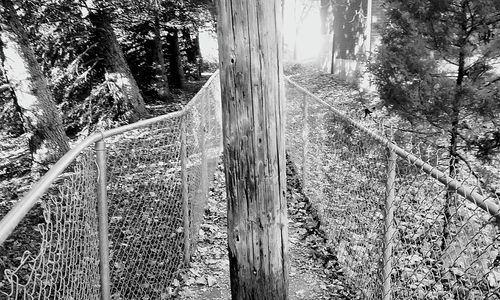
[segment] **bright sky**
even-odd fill
[[[285,15],[283,31],[285,42],[285,60],[289,61],[293,59],[294,42],[297,41],[297,60],[304,61],[312,60],[316,58],[321,47],[320,21],[319,7],[317,1],[312,1],[312,6],[308,11],[308,13],[301,24],[299,24],[298,36],[295,37],[296,24],[303,9],[302,0],[288,0],[285,9]],[[200,34],[200,46],[203,58],[209,61],[214,61],[218,59],[217,52],[217,40],[214,33],[207,31],[202,31]],[[296,16],[295,18],[294,5],[297,2]]]
[[[293,50],[295,41],[297,41],[297,60],[308,60],[316,58],[321,47],[321,22],[318,3],[315,1],[288,0],[285,5],[285,16],[283,29],[285,41],[285,58],[289,60],[293,59]],[[298,24],[300,16],[304,8],[302,2],[312,2],[307,5],[312,5],[302,22],[303,23]],[[297,25],[299,28],[297,37],[295,37],[295,32]]]

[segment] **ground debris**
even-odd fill
[[[289,164],[287,168],[287,175],[288,191],[287,195],[289,216],[289,256],[290,260],[289,289],[289,299],[297,300],[302,299],[355,299],[354,294],[343,279],[342,272],[336,258],[335,251],[328,246],[325,233],[320,229],[319,219],[308,199],[301,193],[300,182],[296,175],[293,165]],[[209,193],[210,197],[202,229],[206,228],[210,230],[210,234],[205,233],[198,246],[189,269],[181,275],[182,281],[176,299],[188,300],[195,299],[210,299],[225,300],[230,298],[229,262],[227,256],[226,203],[224,177],[221,165],[215,175],[215,182]]]

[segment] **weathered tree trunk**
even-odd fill
[[[107,76],[107,79],[113,81],[121,91],[122,95],[120,106],[127,120],[134,122],[147,115],[147,113],[141,93],[126,61],[111,24],[111,20],[109,14],[104,10],[98,9],[89,15],[89,19],[94,27],[94,35],[102,54],[103,61]]]
[[[346,17],[348,8],[346,4],[334,4],[333,8],[334,18],[333,24],[334,36],[338,58],[347,59],[348,49],[348,32],[352,25],[347,21]]]
[[[331,46],[331,53],[330,51],[331,56],[329,73],[331,74],[335,74],[336,70],[335,68],[335,64],[337,57],[338,54],[336,42],[336,38],[337,36],[335,32],[333,32],[333,36]]]
[[[468,19],[467,14],[468,6],[466,2],[462,2],[461,8],[462,10],[461,30],[460,47],[458,55],[458,66],[454,97],[451,109],[450,118],[451,122],[449,152],[449,176],[454,179],[457,175],[457,164],[459,159],[458,150],[458,145],[459,131],[458,133],[460,108],[462,104],[463,92],[463,82],[466,75],[465,67],[466,61],[466,46],[468,43],[468,38],[467,27]],[[450,226],[453,217],[456,213],[456,209],[457,205],[456,200],[456,191],[452,189],[448,189],[446,195],[443,209],[444,221],[443,225],[441,251],[445,251],[448,245],[451,233],[450,230]]]
[[[156,10],[154,20],[154,40],[153,38],[154,46],[154,56],[155,84],[158,95],[161,99],[166,100],[170,97],[170,93],[167,73],[165,65],[165,60],[163,50],[163,45],[161,37],[161,28],[160,19]]]
[[[287,207],[285,195],[286,190],[284,125],[285,121],[284,102],[285,98],[282,65],[281,4],[279,0],[217,0],[218,17],[219,58],[221,73],[225,173],[228,202],[228,242],[232,299],[244,300],[249,299],[288,299],[288,282]]]
[[[331,30],[332,13],[331,10],[331,0],[321,0],[320,5],[321,29],[321,48],[320,52],[318,56],[319,60],[318,62],[320,69],[327,72],[331,72],[331,61],[332,57],[331,50],[332,50],[331,43],[332,43],[331,36],[332,35]]]
[[[37,172],[53,163],[69,150],[68,140],[63,130],[62,121],[52,95],[47,85],[46,80],[36,59],[34,52],[30,46],[28,38],[23,26],[20,22],[11,0],[0,0],[0,36],[2,52],[5,57],[3,61],[3,67],[6,77],[14,91],[18,107],[22,115],[25,131],[29,133],[29,148],[33,158],[33,170]]]
[[[459,66],[458,70],[454,100],[452,107],[451,116],[450,142],[449,147],[449,164],[448,162],[449,176],[454,179],[457,175],[458,151],[457,153],[459,133],[458,131],[459,121],[459,109],[463,91],[462,88],[463,79],[465,75],[464,70],[465,65],[464,52],[463,46],[460,51]],[[456,191],[449,188],[446,194],[444,207],[443,209],[444,221],[442,235],[442,240],[441,249],[444,251],[447,247],[448,242],[450,238],[450,224],[455,213],[456,208],[455,197]]]
[[[296,61],[298,60],[298,37],[300,28],[299,23],[298,10],[297,5],[297,0],[294,0],[294,11],[293,15],[294,21],[294,35],[293,54],[293,60]]]
[[[293,59],[294,61],[298,61],[299,58],[298,53],[298,49],[299,41],[298,39],[300,27],[298,25],[295,29],[295,37],[293,51]]]
[[[168,29],[167,43],[168,45],[169,60],[169,64],[170,82],[172,86],[179,88],[184,88],[184,75],[181,58],[179,43],[178,32],[178,28],[172,27]]]
[[[365,36],[364,51],[366,56],[370,58],[372,51],[372,32],[373,28],[372,25],[373,5],[373,0],[367,0],[367,8],[365,30]]]
[[[199,42],[199,35],[198,31],[193,39],[191,36],[191,31],[189,28],[185,28],[182,30],[182,34],[186,41],[186,54],[187,62],[196,66],[195,75],[194,73],[195,79],[201,79],[201,68],[202,60]]]
[[[449,188],[446,193],[445,200],[443,209],[444,221],[442,235],[441,251],[447,248],[450,237],[450,224],[455,213],[456,205],[455,200],[456,190]],[[453,115],[452,127],[450,131],[449,159],[448,167],[449,171],[449,175],[451,178],[455,178],[457,174],[458,152],[457,153],[458,133],[458,110],[454,110]]]
[[[198,76],[198,79],[202,78],[201,77],[203,63],[203,59],[200,46],[199,36],[199,32],[197,29],[196,34],[193,43],[196,54],[196,60]]]

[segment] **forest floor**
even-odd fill
[[[336,299],[357,299],[356,289],[349,284],[336,260],[335,250],[330,247],[325,234],[320,228],[320,221],[314,208],[302,192],[300,180],[296,178],[294,167],[288,160],[287,169],[287,192],[289,227],[289,261],[290,265],[289,284],[289,299],[297,300]],[[222,168],[220,166],[215,175],[215,179],[210,191],[210,196],[204,220],[199,233],[200,240],[189,269],[180,276],[180,280],[174,283],[179,287],[179,299],[184,300],[206,299],[217,300],[230,299],[230,279],[227,249],[227,235],[225,186]],[[319,72],[313,68],[296,65],[291,65],[286,67],[286,73],[291,79],[353,118],[368,125],[373,125],[373,118],[363,119],[364,108],[376,105],[376,99],[360,93],[355,87],[331,75]]]
[[[290,268],[290,299],[355,299],[353,289],[344,280],[341,269],[336,262],[334,249],[329,248],[324,234],[320,229],[319,220],[312,206],[302,193],[292,165],[287,167],[288,181]],[[200,230],[200,241],[189,269],[173,284],[177,286],[178,299],[230,299],[229,264],[227,257],[226,208],[224,178],[221,166],[215,175],[215,180],[210,191],[210,197],[204,221]],[[31,186],[33,180],[30,176],[30,159],[25,135],[14,136],[1,125],[0,132],[0,219],[4,216]],[[297,65],[291,65],[286,67],[286,73],[293,80],[323,99],[327,100],[341,110],[358,120],[362,120],[363,106],[371,107],[373,100],[364,96],[354,87],[328,74],[323,74],[313,69]],[[40,206],[35,206],[7,241],[0,248],[0,291],[7,287],[4,276],[4,269],[16,268],[20,261],[23,252],[27,250],[37,254],[40,246],[40,234],[36,229],[39,224],[44,222]],[[148,107],[152,117],[180,109],[192,98],[205,82],[207,77],[200,81],[188,83],[186,90],[175,94],[174,104],[150,103]]]
[[[342,270],[336,260],[335,251],[328,246],[324,233],[319,228],[319,219],[314,209],[306,197],[302,194],[300,182],[296,177],[296,173],[292,164],[287,163],[287,195],[289,224],[289,262],[290,266],[289,281],[289,299],[293,300],[306,299],[310,300],[333,299],[355,299],[354,293],[343,278]],[[210,300],[224,300],[231,299],[229,265],[227,250],[227,228],[225,183],[222,164],[215,173],[215,179],[209,193],[208,205],[203,223],[199,233],[199,241],[189,269],[180,276],[180,280],[173,283],[179,287],[178,299],[187,300],[205,299]]]

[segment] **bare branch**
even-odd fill
[[[473,169],[471,165],[461,154],[457,152],[456,155],[459,159],[465,163],[471,173],[476,179],[477,181],[481,183],[481,179],[480,178],[477,174]]]
[[[500,77],[498,77],[486,83],[483,87],[487,87],[496,82],[500,81]]]

